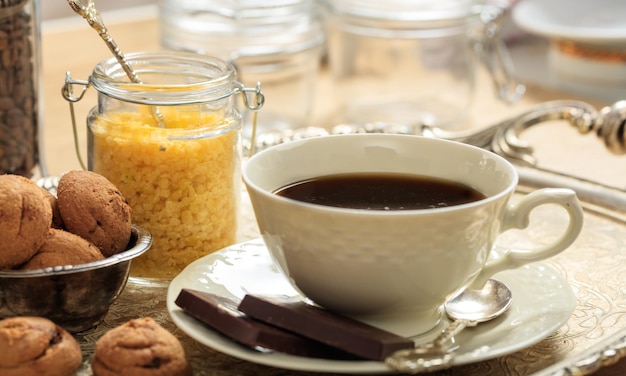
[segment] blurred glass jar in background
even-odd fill
[[[318,16],[314,0],[233,0],[229,1],[211,0],[198,1],[188,0],[163,0],[160,4],[161,41],[163,48],[192,51],[221,58],[236,66],[239,78],[246,82],[261,82],[264,95],[267,99],[263,112],[258,113],[257,132],[261,134],[272,131],[307,127],[314,100],[316,82],[325,40],[322,26]],[[249,135],[251,129],[252,113],[243,109],[244,135]]]
[[[0,2],[0,174],[8,173],[31,177],[35,174],[35,168],[39,165],[44,175],[46,169],[39,160],[39,143],[40,103],[39,98],[40,82],[40,33],[39,0],[8,0]]]
[[[320,0],[327,37],[329,63],[335,86],[337,107],[328,124],[347,123],[358,124],[378,122],[415,126],[426,125],[452,129],[463,127],[474,96],[475,74],[477,57],[483,60],[490,69],[500,97],[507,102],[515,102],[523,92],[523,86],[513,83],[507,53],[497,35],[499,18],[503,14],[500,8],[483,6],[474,0]]]

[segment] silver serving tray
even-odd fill
[[[582,102],[559,101],[546,103],[517,117],[473,133],[449,133],[424,126],[418,129],[387,124],[373,124],[364,128],[342,125],[330,131],[335,133],[356,132],[387,132],[417,134],[456,140],[487,148],[504,156],[516,164],[520,175],[519,195],[540,187],[569,187],[577,192],[585,211],[585,225],[577,241],[567,251],[547,261],[563,274],[575,292],[577,307],[568,322],[546,339],[521,351],[494,359],[453,368],[444,372],[450,376],[497,376],[514,374],[550,376],[563,375],[587,375],[626,356],[626,190],[537,167],[530,147],[519,141],[519,135],[530,127],[549,120],[567,120],[582,133],[594,132],[614,154],[626,153],[625,136],[626,102],[618,102],[597,112],[590,106]],[[101,325],[77,336],[84,354],[84,362],[78,375],[91,375],[90,364],[97,339],[107,331],[133,318],[151,316],[180,339],[192,364],[195,375],[263,374],[267,375],[306,374],[267,367],[234,358],[198,344],[179,330],[170,319],[166,307],[167,286],[148,286],[130,281]],[[247,149],[253,151],[295,138],[314,136],[328,132],[320,129],[306,129],[299,132],[257,138]],[[538,212],[533,219],[542,225],[530,229],[524,235],[537,239],[558,231],[549,210]],[[244,192],[242,203],[243,223],[241,242],[259,237],[247,196]],[[54,188],[54,179],[46,179],[43,184]]]

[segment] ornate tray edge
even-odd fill
[[[580,376],[589,375],[601,369],[601,368],[615,364],[621,360],[626,356],[626,330],[622,330],[615,334],[607,340],[604,341],[578,355],[572,359],[565,360],[557,363],[533,375],[537,376]]]
[[[585,209],[621,222],[626,223],[626,191],[588,180],[536,167],[516,166],[519,172],[520,180],[518,190],[522,192],[545,187],[560,187],[569,188],[575,191]],[[574,356],[556,363],[533,375],[538,376],[580,376],[589,375],[604,367],[615,364],[626,357],[626,329],[622,329],[608,338]]]

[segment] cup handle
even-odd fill
[[[574,191],[570,189],[560,188],[544,188],[533,192],[522,198],[518,203],[508,203],[502,224],[501,233],[510,229],[526,229],[529,224],[529,216],[532,210],[543,204],[556,204],[564,208],[569,216],[569,224],[561,237],[551,244],[533,249],[508,249],[497,258],[493,257],[489,259],[476,279],[469,286],[473,289],[481,289],[490,277],[499,272],[509,269],[513,269],[529,263],[539,261],[553,256],[561,252],[571,245],[581,232],[583,224],[583,210]]]

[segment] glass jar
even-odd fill
[[[40,118],[39,104],[40,76],[40,31],[39,0],[14,0],[0,2],[0,174],[8,173],[21,175],[29,178],[33,176],[39,163],[39,147],[38,143]],[[41,162],[40,167],[44,168]]]
[[[477,52],[492,72],[502,99],[514,103],[523,92],[523,87],[512,82],[511,69],[496,32],[501,11],[495,7],[479,7],[477,0],[389,0],[382,2],[374,0],[322,0],[322,5],[327,37],[329,65],[335,86],[337,107],[329,120],[330,124],[394,123],[412,126],[426,125],[452,129],[462,128],[473,99]]]
[[[171,279],[190,263],[198,258],[236,242],[240,196],[241,117],[234,105],[234,94],[255,90],[258,110],[263,98],[260,89],[248,89],[236,81],[236,71],[232,65],[220,59],[195,54],[175,52],[140,52],[126,55],[126,60],[141,81],[140,85],[130,82],[120,64],[113,57],[96,65],[88,82],[98,91],[98,103],[90,112],[87,119],[88,135],[88,169],[103,175],[119,188],[131,206],[133,222],[152,232],[153,242],[150,251],[134,260],[131,269],[131,276],[138,280]],[[68,78],[65,86],[77,83]]]
[[[242,80],[246,82],[262,82],[265,96],[271,98],[257,118],[258,136],[273,131],[300,128],[309,125],[318,73],[325,39],[323,29],[314,0],[236,0],[232,1],[208,0],[200,2],[191,0],[164,0],[160,4],[161,45],[167,49],[191,51],[221,58],[234,64]],[[250,112],[244,110],[244,132],[248,135],[252,118]]]

